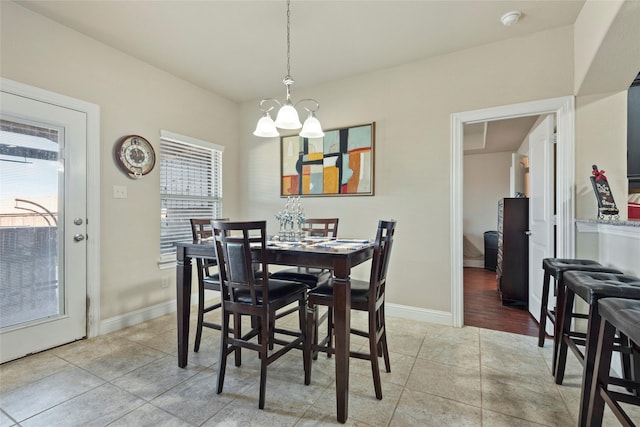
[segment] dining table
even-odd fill
[[[252,252],[253,259],[260,262],[265,256],[267,264],[289,266],[327,268],[333,270],[334,314],[335,364],[336,398],[337,422],[345,423],[348,417],[350,334],[351,289],[350,276],[352,268],[371,259],[373,255],[373,241],[361,239],[334,239],[324,244],[320,242],[268,242],[264,251],[258,246]],[[190,243],[177,243],[177,266],[176,273],[177,315],[178,365],[183,368],[187,366],[192,275],[191,263],[193,258],[215,259],[215,244],[210,241],[195,241]]]

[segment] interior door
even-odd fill
[[[529,180],[530,185],[529,222],[529,311],[539,322],[542,293],[542,282],[543,278],[542,259],[554,256],[554,187],[554,125],[554,115],[548,115],[529,135]],[[547,332],[553,334],[553,329],[548,321],[547,326]],[[553,295],[550,291],[550,300],[553,301]]]
[[[86,146],[87,124],[85,113],[3,91],[1,95],[0,162],[0,301],[0,363],[72,341],[86,336],[86,296],[87,258],[86,235]]]

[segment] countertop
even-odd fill
[[[629,220],[625,221],[621,220],[613,220],[591,219],[576,219],[576,224],[601,224],[613,226],[625,226],[636,227],[640,228],[640,220]]]

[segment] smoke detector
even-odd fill
[[[508,26],[510,26],[516,24],[519,20],[522,15],[520,11],[512,11],[505,13],[500,19],[503,25]]]

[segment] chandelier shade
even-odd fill
[[[314,111],[309,110],[309,116],[305,121],[300,134],[301,137],[310,138],[319,138],[325,136],[320,123],[316,116]]]
[[[287,74],[282,81],[286,88],[286,101],[283,105],[278,101],[272,98],[263,99],[260,103],[260,109],[264,115],[258,120],[256,128],[253,134],[260,137],[274,137],[279,136],[278,128],[288,130],[296,130],[302,128],[299,136],[310,138],[320,137],[324,136],[320,122],[315,114],[319,108],[318,102],[313,99],[304,99],[295,104],[291,102],[290,87],[295,81],[290,74],[290,0],[287,0]],[[303,101],[309,101],[315,103],[314,109],[303,107],[309,112],[309,116],[305,121],[304,126],[300,121],[296,106]],[[264,105],[268,100],[278,104],[279,109],[274,122],[269,113],[274,107],[265,109]]]
[[[275,124],[268,111],[267,110],[259,120],[256,127],[255,131],[252,133],[256,136],[263,137],[276,137],[280,136]]]
[[[289,101],[279,109],[275,122],[275,126],[282,129],[300,129],[302,126],[297,111],[290,101]]]

